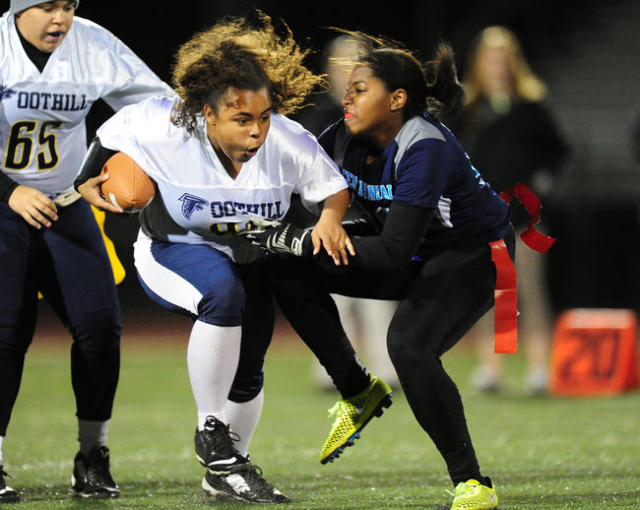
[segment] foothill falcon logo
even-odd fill
[[[11,97],[17,92],[13,90],[5,87],[4,86],[0,86],[0,101],[11,98]]]
[[[185,193],[178,199],[183,202],[182,207],[182,214],[189,220],[194,211],[202,210],[208,205],[207,201],[197,196]]]

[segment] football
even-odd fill
[[[122,152],[118,152],[109,159],[103,167],[101,174],[109,174],[108,180],[101,185],[102,194],[107,201],[129,213],[138,212],[145,208],[155,196],[156,187],[154,182],[134,160]]]

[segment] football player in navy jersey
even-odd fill
[[[0,19],[0,94],[2,115],[0,122],[0,379],[0,503],[20,500],[18,491],[6,485],[2,451],[13,407],[18,395],[26,354],[35,332],[39,291],[72,335],[71,371],[78,423],[79,450],[74,460],[73,487],[76,495],[85,498],[116,498],[120,492],[110,473],[110,455],[106,441],[119,374],[121,325],[119,305],[112,268],[99,226],[89,206],[73,188],[73,183],[87,150],[85,120],[92,105],[101,98],[115,110],[154,95],[172,93],[172,89],[124,44],[109,31],[89,20],[75,16],[79,0],[11,0],[9,9]],[[45,409],[39,410],[46,429]]]
[[[285,316],[307,344],[320,343],[330,336],[343,334],[330,293],[401,301],[388,330],[388,349],[411,409],[445,460],[456,493],[451,510],[495,508],[499,502],[491,480],[482,475],[467,426],[460,393],[440,360],[493,304],[498,271],[512,271],[515,253],[509,206],[484,182],[451,132],[439,120],[457,109],[464,95],[458,82],[451,47],[441,43],[435,59],[424,67],[410,52],[394,44],[357,33],[362,46],[360,56],[356,59],[343,102],[345,116],[320,136],[320,143],[338,164],[351,189],[353,204],[362,209],[370,229],[369,235],[353,234],[348,264],[337,268],[327,257],[314,256],[301,231],[290,224],[247,234],[257,243],[275,253],[287,253],[286,248],[273,249],[273,238],[280,237],[285,227],[290,238],[302,239],[302,248],[295,251],[301,258],[271,257],[269,264],[272,289]],[[328,441],[343,428],[351,427],[353,402],[340,400],[335,408],[339,415]],[[493,246],[504,255],[502,267],[492,261]]]

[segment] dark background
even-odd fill
[[[169,83],[175,50],[195,32],[208,27],[225,15],[246,15],[256,7],[288,24],[299,44],[315,50],[308,61],[313,68],[318,65],[322,47],[332,36],[329,26],[361,30],[401,41],[427,59],[436,41],[446,39],[455,49],[459,70],[463,70],[470,41],[481,28],[493,24],[504,24],[515,31],[532,66],[547,84],[561,125],[575,152],[554,195],[545,206],[546,233],[559,239],[547,257],[554,310],[578,307],[622,307],[640,310],[640,231],[639,224],[640,182],[630,134],[632,109],[640,91],[638,58],[640,18],[628,19],[639,14],[636,1],[609,2],[606,8],[591,0],[550,1],[546,0],[475,0],[367,2],[329,1],[229,1],[153,2],[81,0],[77,14],[105,26],[126,43],[163,79]],[[108,216],[107,229],[129,274],[119,288],[124,307],[149,305],[149,301],[139,287],[132,264],[132,244],[137,232],[137,218]],[[99,102],[90,113],[88,126],[89,136],[111,111]]]
[[[168,3],[162,6],[158,3],[115,0],[106,3],[82,0],[77,15],[89,18],[110,29],[132,48],[162,77],[168,78],[175,50],[195,32],[211,25],[224,16],[244,16],[258,8],[276,20],[283,20],[292,30],[296,39],[301,45],[320,50],[332,34],[326,27],[337,26],[343,28],[361,30],[399,40],[427,56],[437,39],[444,38],[452,44],[459,57],[463,58],[471,38],[482,27],[492,24],[505,24],[517,32],[528,56],[534,60],[550,51],[556,51],[564,36],[573,26],[592,22],[583,7],[590,1],[569,0],[562,2],[547,0],[485,0],[480,2],[468,0],[421,0],[387,2],[354,2],[330,0],[321,2],[260,0],[194,1],[184,3],[184,8],[178,3]]]

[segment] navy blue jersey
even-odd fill
[[[339,166],[357,201],[374,217],[381,221],[392,200],[413,206],[435,210],[435,218],[424,239],[420,253],[447,246],[476,245],[484,244],[503,238],[507,231],[510,219],[510,208],[482,178],[454,136],[444,125],[425,113],[406,122],[391,144],[371,163],[367,164],[367,144],[356,137],[350,137],[342,119],[330,127],[320,136],[320,143]]]

